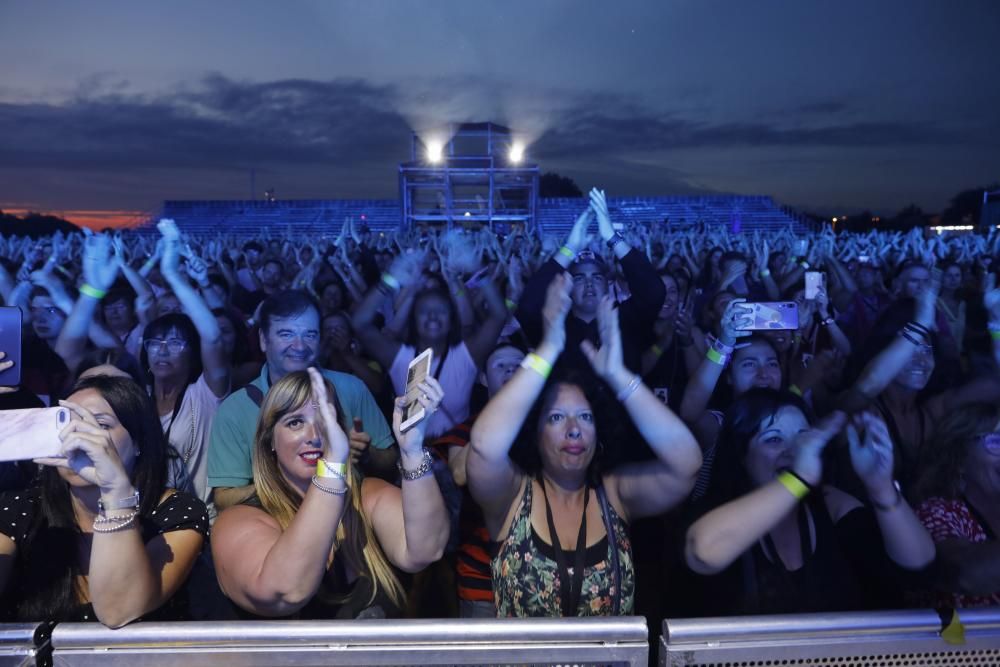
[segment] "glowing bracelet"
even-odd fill
[[[516,310],[517,306],[516,302],[510,299],[505,299],[505,304],[508,310],[512,312]]]
[[[393,276],[389,272],[384,272],[381,277],[381,281],[393,290],[398,291],[401,287],[400,282]]]
[[[107,294],[107,290],[101,290],[86,283],[83,283],[79,289],[80,293],[99,300],[104,298]]]
[[[530,353],[521,361],[520,367],[532,370],[539,374],[543,379],[547,379],[552,371],[552,365],[540,356],[534,353]]]
[[[804,396],[802,390],[795,384],[791,384],[788,388],[789,392],[800,397]]]
[[[575,258],[576,253],[566,246],[561,246],[558,252],[571,260]]]
[[[771,271],[768,269],[764,269],[759,272],[759,274],[761,278],[765,278],[771,275]]]
[[[777,477],[777,481],[783,485],[797,500],[800,500],[810,493],[810,488],[801,480],[795,475],[788,471],[784,471]]]
[[[329,462],[321,458],[317,461],[316,476],[320,478],[332,478],[345,479],[348,469],[347,463],[339,463]]]
[[[706,353],[706,357],[708,360],[721,366],[725,366],[727,362],[727,357],[713,348],[709,348]]]
[[[657,358],[661,357],[663,353],[663,349],[659,345],[655,344],[651,346],[650,350]]]
[[[1000,341],[1000,330],[994,330],[992,328],[989,332],[990,336],[993,341]]]

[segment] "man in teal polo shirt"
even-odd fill
[[[222,402],[214,419],[208,451],[208,485],[213,488],[213,500],[219,512],[248,498],[255,492],[252,482],[252,451],[261,400],[272,384],[288,373],[303,370],[314,365],[320,342],[320,320],[318,307],[308,294],[299,290],[287,290],[272,295],[263,303],[260,313],[260,345],[267,358],[261,374],[251,385],[235,392]],[[370,392],[361,380],[349,374],[321,369],[322,374],[332,382],[344,414],[339,415],[341,425],[350,437],[352,451],[365,450],[370,445],[369,467],[379,470],[391,469],[396,457],[392,432]],[[365,432],[360,434],[353,427],[355,417],[360,419]]]

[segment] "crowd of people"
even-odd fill
[[[272,618],[519,617],[645,614],[656,625],[660,618],[1000,604],[1000,302],[993,260],[1000,255],[1000,235],[813,231],[728,234],[723,228],[673,233],[659,226],[615,226],[601,191],[594,189],[566,239],[515,231],[417,229],[377,234],[347,219],[337,237],[303,239],[265,229],[255,238],[187,235],[168,219],[158,229],[0,239],[0,296],[23,317],[21,351],[5,349],[0,371],[19,363],[20,385],[0,388],[0,410],[63,406],[72,417],[59,434],[61,455],[0,464],[0,621],[98,621],[115,628],[137,620]],[[752,303],[793,303],[797,325],[759,328]],[[407,389],[410,362],[430,348],[433,362],[416,392]],[[412,428],[403,427],[412,402],[426,415]]]

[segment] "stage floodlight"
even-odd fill
[[[514,143],[511,147],[509,157],[511,163],[519,163],[523,161],[524,157],[524,148],[523,144],[518,143]]]
[[[436,164],[441,162],[443,158],[443,145],[440,143],[435,141],[427,143],[427,158],[428,162]]]

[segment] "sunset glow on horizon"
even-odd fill
[[[0,211],[23,218],[27,213],[35,213],[43,215],[50,215],[65,219],[79,227],[84,227],[94,230],[99,230],[107,228],[125,228],[139,226],[152,216],[151,212],[144,211],[122,210],[39,210],[35,208],[12,207],[8,208],[0,204]]]

